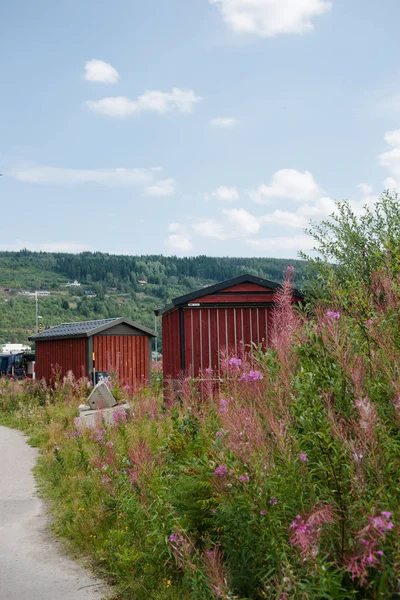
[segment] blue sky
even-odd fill
[[[310,218],[321,219],[332,213],[334,200],[349,199],[357,212],[374,203],[384,188],[400,188],[400,66],[398,56],[398,29],[400,6],[397,0],[187,0],[71,0],[67,2],[15,0],[1,8],[0,45],[2,72],[0,79],[0,203],[0,249],[30,249],[56,251],[98,250],[117,253],[296,257],[298,249],[309,249],[310,241],[302,232]]]

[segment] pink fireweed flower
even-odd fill
[[[219,410],[218,412],[222,414],[225,413],[229,412],[228,411],[229,400],[223,399],[221,399],[219,405]]]
[[[240,378],[240,381],[247,382],[252,382],[259,381],[263,379],[263,376],[261,372],[256,370],[253,370],[248,373],[244,373]]]
[[[322,532],[322,526],[331,523],[335,521],[336,516],[331,506],[318,505],[308,516],[297,515],[291,524],[290,528],[292,532],[290,538],[290,543],[298,549],[305,558],[314,558],[318,553],[320,536]]]
[[[246,472],[245,474],[240,476],[239,479],[241,482],[246,483],[250,481],[249,475]]]
[[[232,368],[240,368],[242,364],[242,360],[241,359],[236,357],[232,357],[228,362],[228,366]]]
[[[339,320],[341,316],[340,312],[330,311],[329,310],[326,314],[327,317],[334,320]]]
[[[224,465],[219,465],[215,470],[213,474],[216,477],[221,478],[225,478],[228,472],[228,470],[226,466]]]
[[[178,545],[182,543],[184,540],[184,538],[177,533],[174,533],[169,536],[169,541],[174,544]]]
[[[303,453],[299,453],[298,456],[301,462],[305,462],[303,463],[309,462],[309,459],[306,453],[302,452]]]
[[[113,418],[114,424],[125,424],[127,421],[127,415],[125,410],[123,409],[117,409],[113,414]]]
[[[390,520],[391,516],[391,512],[387,511],[382,511],[380,516],[372,517],[368,517],[368,524],[362,529],[355,536],[358,541],[354,555],[350,557],[347,564],[347,568],[353,580],[358,579],[361,586],[367,585],[368,573],[370,568],[381,569],[382,567],[381,558],[385,553],[378,547],[384,540],[388,532],[394,528],[394,523]]]

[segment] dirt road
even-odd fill
[[[26,443],[26,438],[19,432],[0,426],[0,600],[101,600],[107,591],[103,584],[61,552],[57,541],[52,538],[47,531],[48,521],[44,503],[36,496],[35,483],[31,470],[35,463],[37,452]]]

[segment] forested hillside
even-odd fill
[[[136,320],[154,328],[154,310],[179,295],[244,273],[248,273],[280,282],[285,268],[290,264],[295,265],[297,286],[301,286],[305,271],[305,262],[271,258],[213,258],[204,256],[185,258],[158,256],[127,256],[85,252],[81,254],[39,253],[23,250],[19,252],[0,252],[0,343],[9,342],[24,343],[35,330],[35,297],[29,293],[39,289],[50,293],[39,297],[38,303],[41,326],[48,327],[63,322],[122,316]],[[76,281],[76,285],[69,285]]]

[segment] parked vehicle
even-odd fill
[[[15,379],[33,378],[34,374],[35,354],[20,352],[15,354],[5,353],[0,354],[0,377],[9,377]]]

